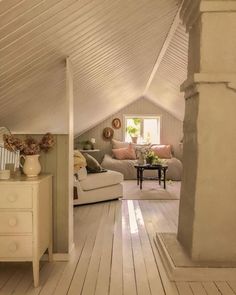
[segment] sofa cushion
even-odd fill
[[[114,171],[108,170],[107,172],[98,174],[89,174],[85,180],[80,181],[81,188],[85,191],[87,191],[104,187],[110,186],[121,183],[123,180],[123,176],[121,173]]]
[[[98,161],[93,157],[90,155],[86,153],[85,152],[84,156],[86,160],[87,165],[86,167],[88,172],[94,173],[99,172],[101,172],[102,168]]]
[[[113,154],[116,159],[122,160],[129,159],[134,160],[136,159],[136,155],[135,150],[130,143],[129,146],[124,148],[114,149],[112,149]]]
[[[157,156],[162,159],[168,159],[172,158],[171,147],[171,145],[153,145],[152,144],[151,149],[155,154]]]

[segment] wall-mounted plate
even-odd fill
[[[105,129],[104,127],[103,134],[104,139],[108,140],[112,139],[114,134],[114,130],[112,128],[108,127],[106,127]]]
[[[116,129],[120,129],[121,127],[121,122],[119,118],[114,118],[116,119],[113,119],[112,123],[112,127]]]

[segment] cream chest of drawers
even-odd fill
[[[52,175],[40,175],[39,177],[33,178],[28,178],[24,177],[16,179],[0,180],[0,261],[32,261],[34,282],[35,287],[37,287],[39,283],[39,260],[47,249],[48,251],[50,261],[52,257]]]

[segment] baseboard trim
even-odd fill
[[[53,261],[69,261],[73,251],[74,251],[75,246],[74,242],[71,246],[69,253],[53,253]],[[44,254],[41,259],[43,261],[48,261],[48,254]]]
[[[69,251],[69,255],[71,255],[72,251],[73,252],[75,248],[75,243],[73,242],[71,246]]]
[[[166,235],[161,233],[156,235],[154,241],[159,253],[163,264],[170,281],[176,281],[174,282],[183,281],[197,281],[195,282],[204,281],[210,281],[235,280],[236,274],[236,267],[210,267],[198,265],[189,265],[189,263],[185,265],[185,261],[183,259],[183,264],[180,266],[175,266],[173,258],[170,253],[169,253],[165,244],[165,239],[163,239],[163,235]],[[179,247],[177,251],[182,251]],[[183,251],[181,254],[186,255]]]
[[[69,261],[70,258],[70,254],[68,253],[54,253],[53,256],[53,261]],[[44,254],[41,259],[41,261],[48,261],[48,254]]]
[[[70,254],[68,253],[54,253],[53,256],[53,261],[69,261],[70,257]]]

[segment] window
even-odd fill
[[[125,116],[125,128],[124,132],[125,136],[124,135],[125,139],[126,142],[130,142],[132,141],[136,143],[142,144],[149,143],[154,143],[159,144],[160,142],[160,117],[156,116]]]

